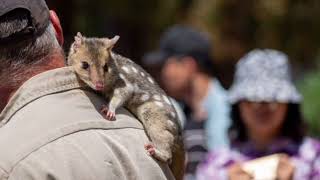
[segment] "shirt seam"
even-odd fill
[[[5,178],[8,179],[9,177],[9,172],[5,170],[5,169],[0,166],[0,170],[2,170],[5,174]]]

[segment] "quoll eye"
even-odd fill
[[[108,67],[106,63],[104,66],[104,71],[107,72],[108,72]]]
[[[81,67],[86,70],[90,67],[89,66],[88,62],[82,61],[84,62],[80,62],[82,63],[81,66]]]

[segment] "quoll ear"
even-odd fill
[[[75,40],[74,45],[77,49],[80,45],[81,47],[81,45],[83,41],[83,37],[81,33],[79,31],[76,36],[74,38]]]
[[[117,35],[111,39],[108,39],[107,42],[107,46],[108,48],[106,49],[111,50],[112,50],[115,45],[118,41],[120,37],[120,36]]]
[[[114,45],[117,43],[120,38],[120,37],[121,36],[117,35],[111,39],[110,42],[113,46]]]

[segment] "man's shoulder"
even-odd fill
[[[103,98],[97,96],[92,93],[77,89],[71,91],[55,94],[40,98],[30,103],[13,115],[9,122],[0,128],[0,145],[1,149],[0,158],[0,167],[9,171],[19,162],[30,155],[47,146],[60,139],[65,139],[73,134],[77,134],[76,137],[81,136],[78,132],[85,131],[89,131],[92,129],[97,129],[106,130],[111,133],[117,129],[135,129],[135,131],[143,131],[142,125],[129,112],[124,109],[118,110],[117,121],[106,121],[99,112],[98,107],[104,102]],[[91,144],[89,141],[87,145]]]
[[[164,177],[164,173],[159,169],[159,165],[145,153],[144,144],[148,139],[140,122],[126,110],[121,107],[117,112],[116,121],[106,121],[100,112],[102,105],[107,103],[105,98],[85,89],[78,85],[76,75],[67,68],[63,68],[44,73],[30,79],[15,93],[1,114],[0,143],[0,169],[12,179],[98,179],[132,179],[145,179],[131,175],[140,175],[139,170],[153,179],[166,179],[157,177]],[[122,178],[123,174],[129,177]],[[155,176],[149,173],[153,173],[159,176]],[[147,164],[148,168],[142,167]]]

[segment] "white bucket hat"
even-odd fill
[[[229,100],[232,105],[242,100],[245,100],[255,102],[270,102],[293,103],[299,103],[303,100],[300,94],[297,90],[292,81],[290,69],[290,66],[288,62],[288,56],[285,54],[279,51],[268,49],[263,50],[257,49],[250,52],[242,58],[241,58],[236,67],[234,82],[230,89],[229,94]]]

